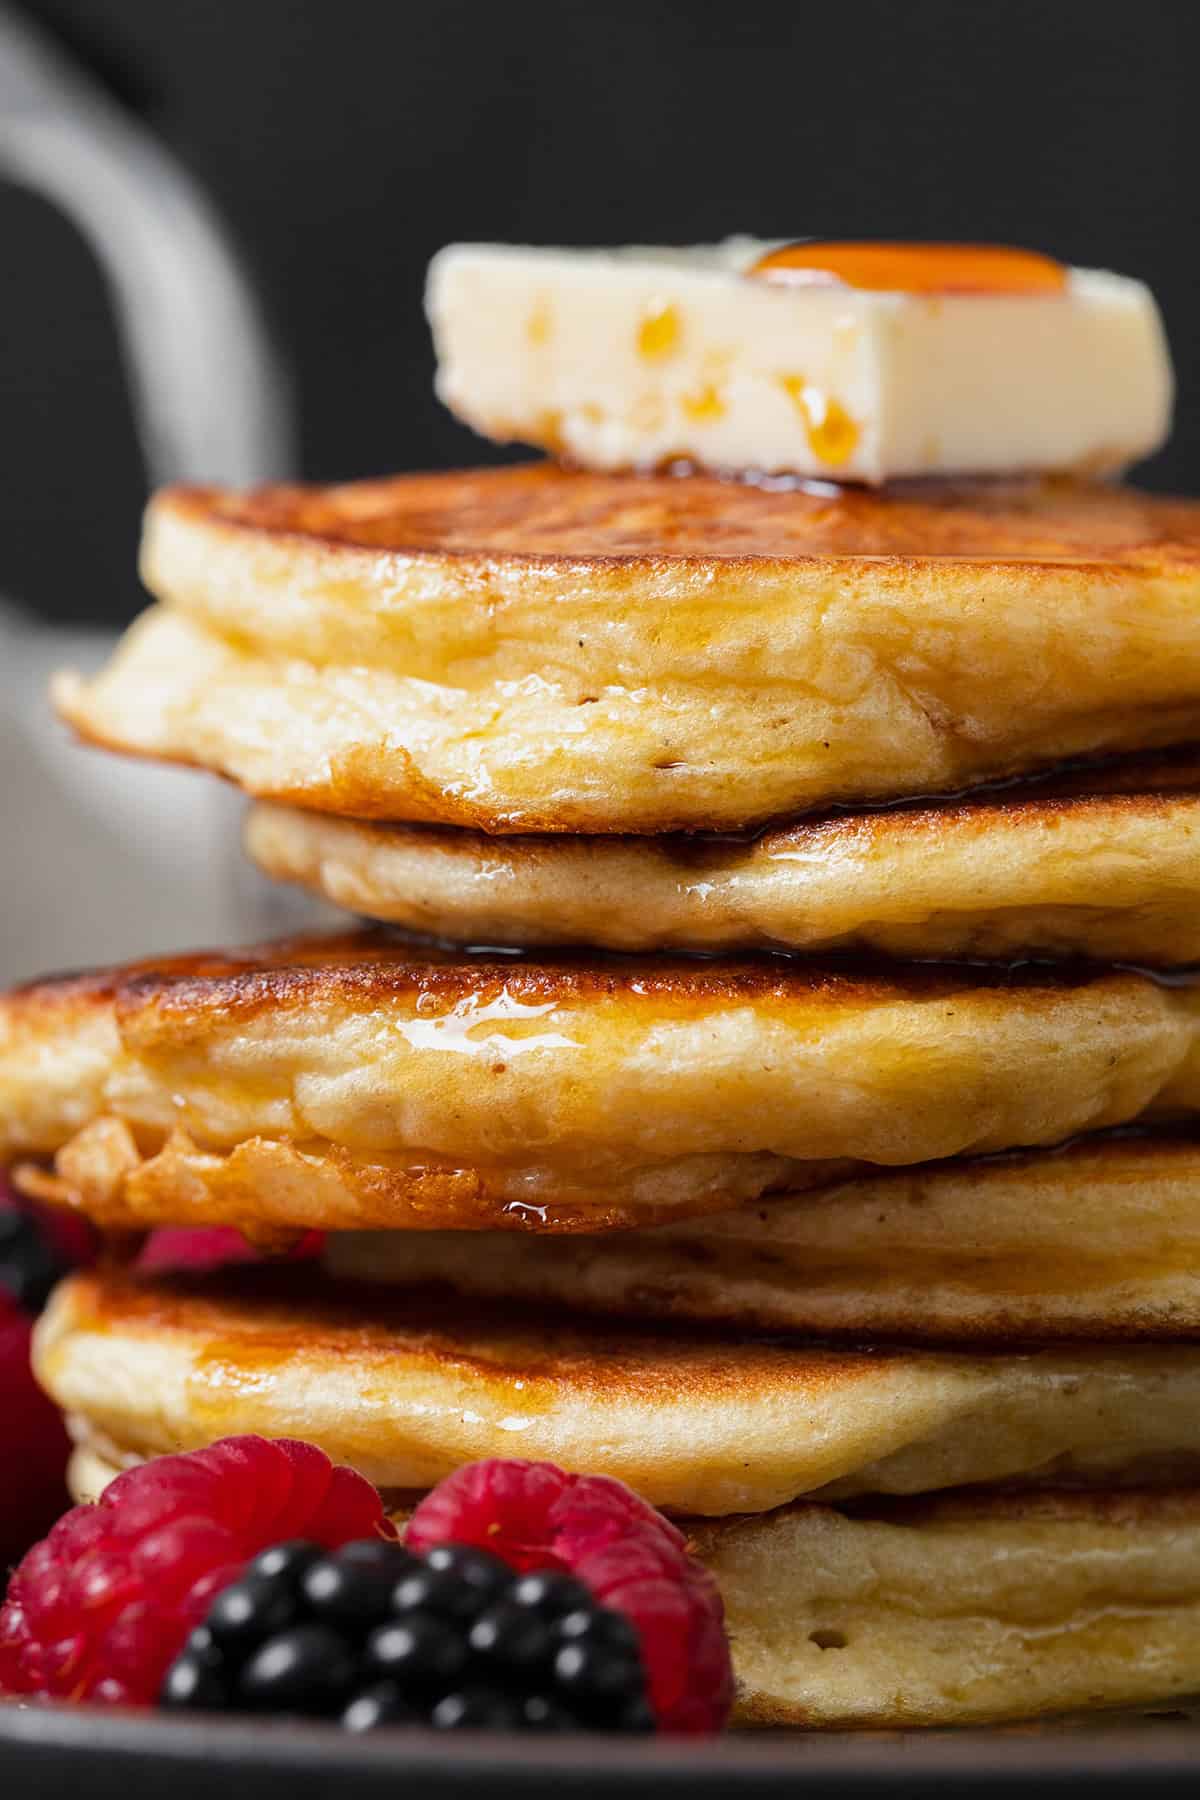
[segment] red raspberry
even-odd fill
[[[379,1494],[364,1479],[304,1442],[245,1436],[226,1439],[202,1451],[160,1458],[117,1477],[96,1505],[76,1507],[27,1555],[14,1575],[0,1617],[0,1693],[110,1703],[151,1703],[187,1634],[203,1617],[216,1593],[237,1578],[247,1560],[273,1543],[301,1537],[331,1549],[363,1537],[388,1534]]]
[[[0,1485],[0,1585],[9,1566],[45,1531],[70,1503],[64,1480],[70,1445],[58,1410],[36,1384],[30,1365],[31,1318],[0,1289],[0,1415],[3,1419],[9,1473]]]
[[[416,1508],[406,1530],[405,1544],[419,1553],[446,1541],[488,1549],[518,1569],[551,1568],[569,1571],[589,1588],[599,1602],[628,1616],[640,1633],[650,1698],[662,1730],[691,1733],[714,1732],[724,1725],[732,1703],[733,1680],[721,1598],[713,1577],[689,1553],[682,1532],[622,1483],[607,1477],[571,1475],[551,1464],[495,1459],[466,1466],[437,1486]]]
[[[144,1271],[201,1270],[241,1263],[256,1263],[266,1259],[235,1227],[160,1227],[151,1232],[138,1256],[137,1267]],[[286,1260],[308,1260],[320,1254],[324,1239],[323,1232],[307,1232],[287,1255]]]

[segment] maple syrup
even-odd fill
[[[1039,253],[1003,245],[899,242],[848,242],[812,240],[792,243],[766,253],[747,272],[750,277],[794,285],[834,285],[867,290],[929,294],[1050,295],[1066,292],[1067,272],[1063,265]]]
[[[810,448],[819,461],[830,467],[838,467],[849,460],[857,446],[860,435],[860,427],[839,402],[808,382],[800,374],[780,377],[780,383],[800,414]]]
[[[646,313],[639,326],[637,337],[637,348],[641,357],[647,360],[655,360],[668,357],[677,349],[682,335],[682,324],[678,310],[673,304],[657,305]]]

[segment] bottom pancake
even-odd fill
[[[681,1516],[765,1512],[801,1497],[900,1494],[999,1482],[1111,1486],[1190,1482],[1200,1476],[1200,1346],[1061,1347],[1028,1353],[839,1349],[718,1337],[673,1326],[589,1326],[552,1312],[457,1302],[444,1292],[352,1285],[295,1266],[176,1277],[96,1272],[74,1276],[59,1287],[37,1329],[34,1363],[43,1386],[89,1437],[138,1456],[196,1447],[226,1434],[305,1437],[390,1492],[428,1488],[467,1460],[517,1454],[616,1477]]]
[[[693,1549],[715,1574],[724,1599],[738,1689],[737,1723],[839,1727],[973,1724],[1109,1706],[1159,1703],[1200,1692],[1200,1490],[1162,1492],[957,1495],[866,1512],[804,1505],[749,1519],[706,1522],[693,1530]]]
[[[1200,1337],[1200,1137],[1192,1134],[1096,1137],[1053,1150],[929,1164],[910,1170],[865,1170],[808,1191],[769,1197],[735,1210],[635,1232],[582,1236],[492,1233],[470,1247],[454,1232],[338,1232],[327,1238],[326,1263],[337,1276],[443,1286],[462,1296],[544,1304],[634,1319],[685,1319],[765,1332],[926,1342]]]
[[[1200,1490],[978,1493],[844,1508],[802,1503],[762,1515],[690,1522],[691,1547],[714,1573],[722,1590],[737,1682],[736,1725],[844,1728],[983,1723],[1098,1707],[1166,1702],[1200,1692]],[[77,1501],[93,1501],[130,1458],[84,1444],[74,1454],[70,1486]]]

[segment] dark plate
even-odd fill
[[[260,1800],[441,1800],[470,1795],[473,1800],[683,1800],[734,1793],[742,1800],[796,1793],[920,1798],[1008,1794],[1029,1786],[1110,1794],[1137,1784],[1142,1793],[1194,1793],[1200,1762],[1200,1715],[1195,1710],[983,1730],[734,1736],[715,1741],[443,1737],[408,1731],[355,1739],[326,1728],[296,1723],[211,1719],[184,1720],[83,1709],[34,1709],[0,1703],[0,1795],[5,1800]]]

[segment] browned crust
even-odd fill
[[[858,1518],[911,1526],[987,1522],[1045,1524],[1088,1522],[1093,1524],[1135,1528],[1152,1524],[1193,1524],[1200,1520],[1200,1487],[1189,1485],[1156,1487],[1152,1484],[1146,1487],[1080,1488],[1036,1488],[1018,1485],[956,1490],[949,1493],[912,1496],[876,1496],[839,1503],[838,1510]]]
[[[494,1192],[476,1169],[367,1157],[333,1144],[298,1145],[250,1137],[224,1156],[202,1151],[181,1131],[172,1132],[160,1150],[145,1154],[124,1122],[102,1116],[59,1155],[54,1170],[34,1161],[15,1165],[12,1179],[26,1197],[85,1213],[98,1227],[116,1233],[135,1232],[176,1215],[184,1193],[192,1224],[236,1221],[246,1238],[268,1253],[292,1247],[298,1235],[325,1220],[325,1229],[491,1230],[517,1234],[593,1235],[667,1225],[680,1217],[677,1205],[627,1200],[608,1187],[580,1202],[566,1194],[545,1197],[533,1208]],[[805,1192],[819,1203],[845,1184],[868,1180],[884,1206],[890,1204],[889,1186],[903,1187],[922,1175],[966,1175],[981,1188],[1011,1180],[1014,1171],[1052,1169],[1065,1180],[1151,1180],[1194,1174],[1200,1145],[1200,1120],[1125,1126],[1044,1148],[1013,1150],[895,1169],[860,1163],[819,1162],[798,1166],[748,1199],[718,1184],[691,1199],[685,1216],[694,1219],[746,1206],[768,1222],[772,1205]],[[918,1306],[902,1329],[874,1330],[877,1341],[924,1343],[1193,1340],[1200,1336],[1200,1323],[1172,1318],[1168,1325],[1072,1320],[1030,1331],[1026,1314],[995,1296],[986,1321],[957,1321],[952,1331],[936,1326]],[[650,1280],[629,1309],[598,1307],[582,1294],[572,1304],[597,1317],[690,1318],[672,1292],[659,1292]],[[335,1196],[307,1218],[279,1219],[265,1212],[262,1198],[274,1180],[284,1194],[301,1181],[315,1194],[322,1184],[332,1183]],[[789,1336],[777,1323],[732,1306],[709,1320],[718,1327],[752,1335]],[[832,1342],[860,1342],[862,1328],[824,1325],[820,1334]],[[677,1246],[677,1255],[701,1264],[716,1254],[691,1240]]]
[[[25,1197],[83,1213],[101,1230],[114,1233],[140,1232],[157,1223],[179,1222],[183,1206],[191,1225],[235,1223],[249,1241],[268,1252],[288,1248],[308,1229],[469,1230],[587,1235],[664,1224],[679,1216],[679,1205],[628,1198],[610,1184],[580,1196],[574,1189],[524,1205],[495,1188],[478,1168],[360,1154],[326,1140],[304,1145],[251,1136],[223,1154],[201,1150],[185,1132],[176,1130],[151,1154],[140,1149],[130,1128],[120,1119],[101,1115],[58,1152],[53,1170],[33,1161],[15,1165],[12,1180]],[[687,1216],[730,1210],[744,1197],[733,1176],[724,1183],[713,1181],[688,1198]],[[789,1188],[829,1181],[831,1165],[817,1162],[789,1173]],[[308,1209],[298,1215],[287,1200],[300,1184],[308,1197]],[[769,1177],[762,1174],[751,1190],[756,1197]]]
[[[1058,767],[1044,773],[986,782],[966,792],[852,806],[836,806],[742,830],[705,828],[655,834],[648,842],[665,856],[689,869],[726,856],[739,845],[777,850],[813,848],[833,840],[854,841],[912,833],[931,840],[943,829],[968,827],[982,834],[1005,822],[1034,828],[1049,821],[1081,813],[1097,822],[1136,818],[1167,822],[1200,799],[1200,747],[1186,746]],[[480,840],[493,851],[489,833],[434,821],[358,820],[380,837],[412,841],[433,852],[455,853]],[[555,857],[567,842],[561,832],[524,831],[503,837],[505,861]],[[612,833],[583,841],[600,845],[648,847],[646,835]]]
[[[808,847],[821,839],[915,832],[932,838],[940,829],[969,827],[982,834],[1005,822],[1035,827],[1042,823],[1080,813],[1097,820],[1139,817],[1166,821],[1182,806],[1200,796],[1200,748],[1184,746],[1166,753],[1152,752],[984,784],[961,795],[929,796],[872,806],[838,807],[794,821],[778,821],[755,835],[782,849]],[[683,841],[685,855],[690,840]]]
[[[478,563],[482,574],[499,562],[575,568],[643,564],[651,571],[684,564],[783,563],[836,559],[840,565],[882,561],[928,571],[932,579],[952,563],[1019,565],[1024,575],[1076,566],[1095,580],[1134,569],[1162,575],[1192,572],[1200,561],[1200,503],[1097,484],[1065,482],[912,482],[881,491],[847,487],[834,496],[798,485],[782,491],[700,475],[591,474],[541,462],[514,467],[393,477],[333,486],[275,485],[243,493],[212,487],[174,487],[158,495],[151,508],[218,531],[315,542],[376,562],[382,556]]]
[[[1089,966],[930,964],[893,965],[865,958],[817,963],[780,954],[714,959],[577,952],[502,955],[414,943],[375,927],[356,931],[296,937],[241,950],[209,951],[145,960],[108,970],[43,978],[0,997],[6,1015],[36,1024],[38,1017],[113,1006],[120,1022],[152,1010],[165,1022],[207,1016],[245,1018],[298,1006],[333,1002],[361,1012],[396,997],[422,993],[451,1004],[469,997],[484,1000],[501,993],[530,1002],[666,1000],[707,1006],[755,999],[828,1006],[956,997],[976,991],[1056,994],[1095,981],[1120,979],[1120,973]],[[1200,982],[1198,972],[1168,977],[1173,983]]]
[[[928,835],[943,826],[976,826],[981,831],[1006,820],[1031,825],[1080,811],[1097,818],[1154,814],[1166,821],[1181,803],[1200,795],[1200,748],[1189,744],[1165,751],[1157,749],[990,776],[969,788],[899,799],[838,801],[798,816],[758,819],[739,829],[693,811],[640,832],[606,829],[604,817],[581,818],[574,833],[616,843],[653,842],[684,863],[693,863],[719,844],[767,842],[798,849],[837,837],[855,839],[906,831]],[[400,746],[388,751],[393,764],[407,760],[404,818],[396,818],[394,766],[389,778],[388,799],[382,801],[368,761],[359,769],[342,762],[324,783],[254,788],[255,799],[421,835],[450,849],[464,834],[503,838],[508,846],[548,847],[562,842],[565,828],[561,812],[522,808],[519,818],[445,791],[423,777]],[[112,737],[59,708],[59,715],[78,743],[135,761],[199,771],[244,792],[242,783],[227,772],[181,751],[151,751]]]
[[[739,1340],[674,1325],[589,1327],[531,1307],[458,1300],[442,1291],[357,1287],[307,1267],[226,1268],[213,1275],[143,1275],[110,1267],[69,1277],[70,1330],[184,1340],[236,1373],[240,1365],[260,1372],[294,1358],[353,1359],[365,1378],[401,1358],[470,1373],[473,1381],[560,1387],[582,1395],[622,1392],[656,1406],[665,1399],[742,1397],[756,1386],[775,1393],[790,1385],[811,1392],[850,1388],[892,1361],[911,1361],[920,1352],[843,1350],[832,1353]]]

